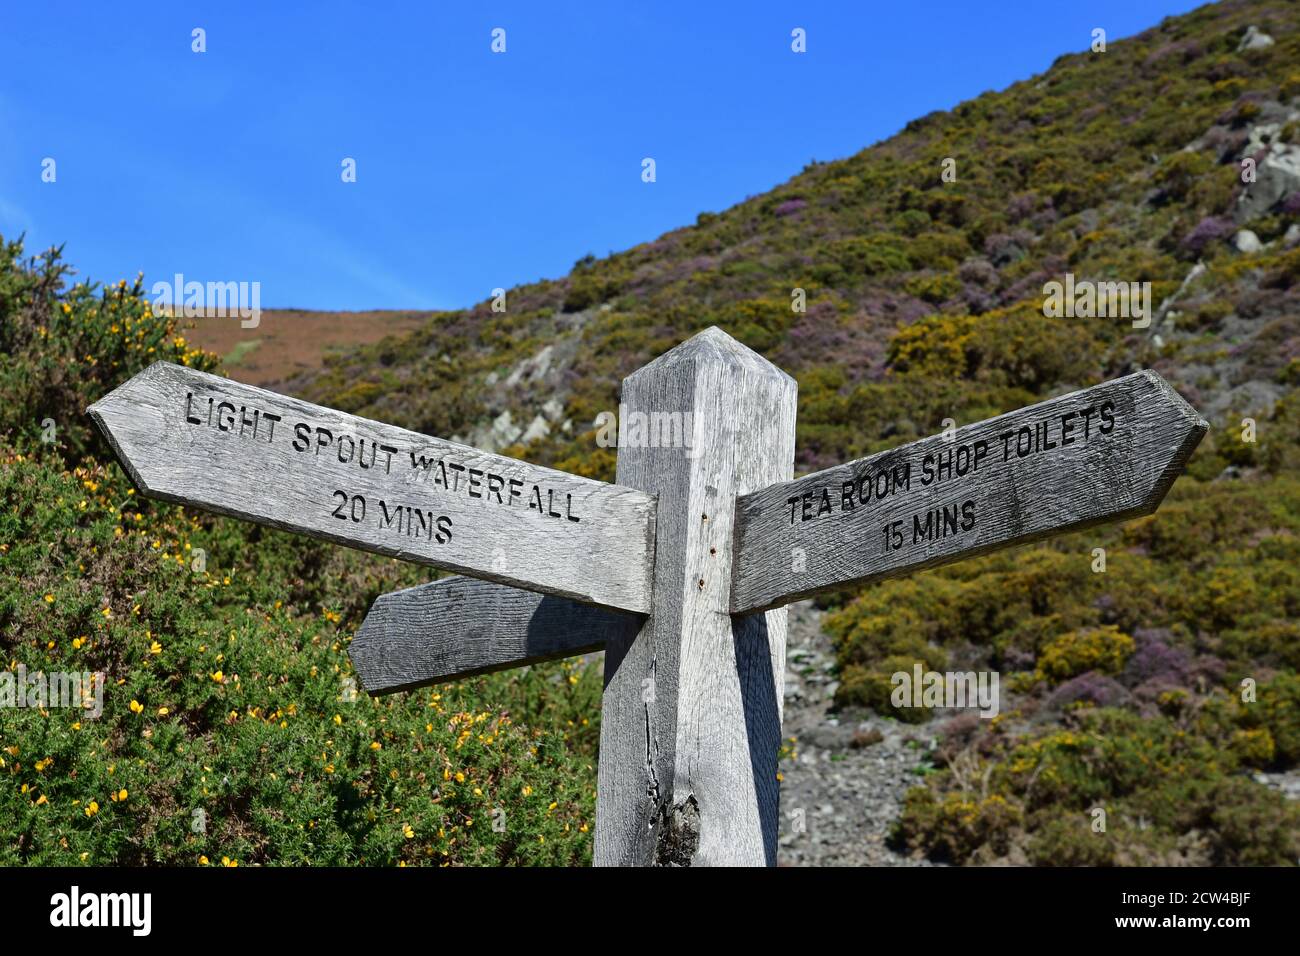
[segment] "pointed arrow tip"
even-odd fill
[[[1209,424],[1192,405],[1185,400],[1163,377],[1153,370],[1147,369],[1138,373],[1150,382],[1170,410],[1175,413],[1182,428],[1172,436],[1173,440],[1168,456],[1150,486],[1141,497],[1140,513],[1149,514],[1154,512],[1167,494],[1176,480],[1183,473],[1186,464],[1208,430]]]
[[[1199,431],[1201,436],[1208,430],[1209,424],[1191,404],[1187,402],[1175,388],[1171,385],[1156,371],[1146,368],[1139,373],[1150,381],[1164,397],[1168,404],[1180,414],[1192,431]]]
[[[131,398],[139,383],[155,377],[170,364],[159,360],[137,373],[104,395],[85,409],[111,448],[118,461],[140,491],[146,495],[158,496],[158,489],[146,481],[139,467],[140,463],[130,451],[130,424],[132,410],[138,405]]]

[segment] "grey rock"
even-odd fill
[[[547,345],[535,355],[523,360],[512,369],[505,382],[506,387],[513,388],[523,382],[531,382],[544,380],[551,366],[554,349],[553,345]]]
[[[1246,190],[1239,198],[1234,213],[1234,219],[1240,225],[1264,213],[1293,192],[1300,191],[1300,146],[1285,144],[1274,144],[1258,164],[1255,172],[1256,181],[1247,185]]]
[[[458,436],[453,436],[452,441],[464,441],[473,446],[492,452],[512,443],[521,431],[514,423],[512,413],[507,409],[495,417],[489,425],[476,427],[467,439],[463,439]]]
[[[1300,800],[1300,770],[1291,770],[1283,772],[1259,772],[1254,775],[1255,781],[1279,792],[1289,800]]]
[[[550,427],[546,419],[541,415],[536,415],[522,435],[519,440],[523,444],[527,444],[533,441],[545,438],[550,432]]]
[[[514,424],[511,412],[507,410],[498,415],[492,424],[491,438],[497,443],[496,448],[512,441],[519,431]]]
[[[1257,252],[1263,248],[1263,244],[1255,232],[1248,229],[1243,229],[1236,233],[1233,240],[1235,246],[1238,251],[1244,254],[1249,254]]]
[[[1272,144],[1282,127],[1282,122],[1262,122],[1251,127],[1248,134],[1248,141],[1243,151],[1243,155],[1251,155]]]
[[[1238,52],[1254,49],[1261,49],[1269,47],[1274,44],[1273,38],[1253,25],[1249,25],[1237,48]]]

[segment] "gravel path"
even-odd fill
[[[795,755],[782,761],[782,827],[777,858],[780,865],[927,866],[929,861],[908,859],[884,845],[890,826],[899,814],[906,789],[920,782],[913,770],[924,762],[930,738],[923,732],[872,714],[831,713],[830,709],[836,686],[833,647],[821,628],[822,615],[809,601],[790,605],[785,684],[784,738]],[[876,735],[882,735],[878,742],[864,743]]]

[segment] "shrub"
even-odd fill
[[[924,210],[916,209],[906,209],[896,214],[891,223],[896,230],[904,235],[913,237],[917,236],[927,229],[931,223],[931,218]]]
[[[909,247],[909,256],[919,267],[940,270],[952,270],[971,252],[970,246],[963,234],[956,232],[925,232],[915,237]]]
[[[1167,632],[1146,630],[1135,633],[1135,650],[1123,670],[1124,682],[1130,687],[1153,680],[1181,683],[1187,679],[1190,668],[1190,661],[1187,652],[1180,648],[1170,647],[1165,640],[1172,636]]]
[[[216,536],[245,534],[234,522],[192,520],[181,508],[137,500],[118,468],[87,465],[64,471],[57,458],[0,449],[0,494],[16,507],[0,512],[0,548],[8,573],[0,576],[0,650],[8,670],[19,662],[32,672],[101,671],[106,675],[102,717],[56,708],[0,709],[0,860],[8,864],[214,865],[224,858],[246,864],[573,863],[589,859],[595,734],[579,725],[599,711],[600,675],[570,664],[545,667],[519,682],[502,674],[383,699],[360,695],[345,650],[355,620],[318,606],[293,603],[283,574],[259,573],[226,558]],[[299,567],[281,537],[240,548],[272,567],[272,551]],[[206,572],[192,571],[190,557],[199,546],[208,552]],[[504,833],[491,826],[498,808],[507,815]]]
[[[1231,218],[1216,216],[1209,216],[1204,218],[1189,232],[1181,240],[1180,247],[1183,251],[1193,256],[1199,256],[1205,253],[1212,244],[1222,242],[1236,231]]]
[[[1207,727],[1193,732],[1164,717],[1142,718],[1121,710],[1102,708],[1074,714],[1078,726],[1041,730],[1021,740],[1002,739],[994,733],[992,755],[973,770],[966,764],[959,775],[952,765],[929,777],[925,788],[909,791],[895,833],[906,848],[960,863],[1022,858],[1037,865],[1293,865],[1300,842],[1300,810],[1283,796],[1233,774],[1240,764],[1236,751]],[[965,788],[972,779],[984,780],[985,791],[977,798]],[[1240,736],[1246,753],[1259,754],[1261,744]],[[1105,810],[1105,830],[1093,829],[1098,810]]]
[[[1100,627],[1067,632],[1049,643],[1038,657],[1037,677],[1057,683],[1088,671],[1098,671],[1112,675],[1120,672],[1135,647],[1133,638],[1120,632],[1114,624]]]
[[[931,650],[926,657],[915,657],[903,655],[893,655],[886,658],[876,668],[850,668],[845,671],[838,693],[840,699],[863,705],[883,715],[891,716],[905,723],[920,723],[930,719],[931,713],[927,707],[912,707],[909,700],[906,706],[895,707],[892,698],[896,685],[893,680],[894,674],[903,673],[912,676],[916,665],[920,665],[923,672],[936,669],[928,662],[943,655],[936,650]]]
[[[963,289],[961,281],[953,275],[945,273],[931,276],[920,275],[909,278],[904,286],[908,293],[930,304],[939,304],[959,296]]]
[[[1005,852],[1010,844],[1013,830],[1021,823],[1022,815],[1019,808],[1004,797],[996,794],[982,798],[951,792],[938,796],[930,788],[918,787],[908,791],[904,799],[904,810],[891,835],[895,844],[912,851],[923,850],[934,859],[964,862],[978,849],[987,846],[995,853]]]
[[[1126,701],[1127,694],[1123,686],[1116,681],[1092,671],[1088,671],[1065,682],[1052,693],[1047,702],[1048,708],[1057,709],[1086,704],[1097,706],[1116,706]]]
[[[1186,198],[1188,191],[1214,168],[1214,161],[1202,153],[1179,151],[1166,158],[1157,169],[1154,176],[1155,182],[1162,188],[1168,199],[1178,201]]]
[[[1245,702],[1239,696],[1234,699],[1235,722],[1248,736],[1243,739],[1243,745],[1249,744],[1252,754],[1262,755],[1266,748],[1264,733],[1272,744],[1272,754],[1264,765],[1283,770],[1300,764],[1300,677],[1293,673],[1281,673],[1271,680],[1257,685],[1255,702]]]
[[[931,316],[898,330],[890,342],[887,359],[895,371],[934,378],[965,378],[1037,393],[1048,382],[1079,382],[1092,377],[1098,345],[1091,327],[1072,320],[1043,316],[1040,311],[1023,307],[991,311],[979,316]]]
[[[85,412],[86,407],[130,376],[157,361],[169,361],[208,371],[215,367],[217,357],[188,346],[173,318],[155,314],[144,292],[142,277],[101,288],[87,283],[69,284],[72,269],[61,259],[61,249],[52,249],[40,256],[24,260],[22,240],[6,241],[0,236],[0,396],[0,429],[35,441],[53,432],[54,444],[72,462],[89,451],[108,452]]]
[[[1121,840],[1127,842],[1135,835],[1127,828],[1116,834],[1113,830],[1099,831],[1092,827],[1093,814],[1077,811],[1040,814],[1026,848],[1027,861],[1036,866],[1112,866],[1116,864],[1116,849]]]

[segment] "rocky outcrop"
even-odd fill
[[[1300,147],[1284,143],[1276,143],[1268,146],[1265,155],[1257,162],[1254,182],[1248,183],[1234,210],[1234,219],[1239,224],[1246,223],[1276,206],[1292,194],[1300,191]]]
[[[1273,46],[1275,42],[1271,36],[1261,31],[1255,25],[1249,25],[1237,47],[1237,52],[1262,49]]]

